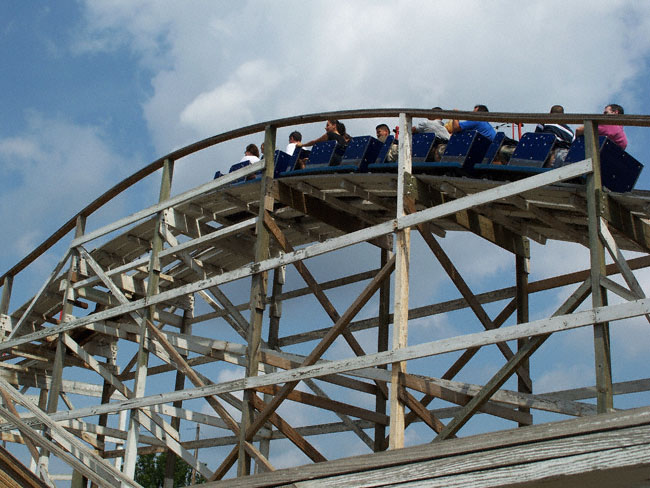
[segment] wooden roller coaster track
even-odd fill
[[[437,116],[496,122],[556,122],[585,124],[586,160],[519,180],[509,182],[412,173],[410,139],[412,118],[432,116],[431,110],[371,109],[306,115],[261,123],[214,136],[168,154],[124,180],[77,213],[40,246],[1,276],[0,324],[5,332],[0,363],[0,437],[26,461],[45,485],[56,486],[54,457],[69,467],[76,487],[88,480],[98,486],[140,486],[133,480],[138,455],[163,452],[180,458],[215,486],[513,486],[581,486],[645,486],[650,477],[649,418],[647,361],[640,361],[632,378],[613,375],[610,329],[650,320],[650,305],[640,275],[650,264],[650,192],[613,193],[602,187],[596,127],[601,122],[650,127],[650,116],[437,112]],[[273,163],[277,129],[326,119],[400,117],[399,159],[396,173],[324,174],[273,178]],[[264,131],[264,160],[174,196],[171,192],[174,166],[187,156],[228,140]],[[536,392],[538,376],[530,361],[578,329],[591,329],[593,375],[574,389]],[[120,219],[88,231],[87,219],[122,192],[162,168],[159,202]],[[552,240],[573,243],[587,255],[588,268],[529,281],[532,242],[541,246]],[[24,269],[64,237],[70,245],[43,284],[25,304],[10,308],[11,293]],[[478,293],[470,270],[481,262],[508,255],[511,274]],[[531,320],[531,302],[551,291],[562,297],[555,307]],[[483,242],[480,256],[459,253],[444,244],[457,232],[466,237],[451,244],[458,248],[475,238]],[[453,323],[452,332],[423,334],[417,325],[434,319]],[[618,395],[633,398],[631,410],[617,405]],[[261,173],[261,177],[241,184],[238,180]]]

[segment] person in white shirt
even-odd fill
[[[259,155],[260,155],[258,147],[254,144],[249,144],[245,150],[245,155],[240,162],[244,162],[248,161],[251,164],[258,162],[260,159]]]
[[[290,155],[293,155],[294,151],[296,147],[296,143],[300,143],[302,141],[302,137],[301,133],[297,131],[293,131],[289,136],[289,143],[286,148],[285,152]]]
[[[450,137],[450,133],[445,126],[440,117],[433,117],[424,122],[422,122],[412,129],[413,133],[435,133],[436,137],[444,141],[448,141]],[[439,107],[435,107],[431,110],[438,111],[443,110]]]

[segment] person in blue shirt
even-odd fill
[[[475,130],[477,131],[491,140],[493,140],[496,134],[495,130],[487,121],[463,121],[453,120],[451,125],[452,133],[462,132],[468,130]],[[475,112],[489,112],[488,108],[484,105],[476,105],[473,110]]]

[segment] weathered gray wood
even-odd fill
[[[394,258],[387,263],[368,286],[364,290],[361,294],[331,328],[330,332],[314,349],[304,360],[302,364],[307,365],[314,364],[322,355],[332,343],[344,330],[352,319],[372,296],[377,290],[383,281],[389,276],[393,269],[394,265]],[[269,404],[262,410],[249,427],[245,438],[250,439],[257,432],[272,413],[274,413],[284,399],[297,385],[299,381],[291,381],[286,383]],[[215,473],[215,479],[223,477],[234,460],[231,453],[222,463]],[[274,229],[272,221],[268,221],[267,226],[270,230]],[[277,373],[271,373],[270,375],[279,374]],[[268,373],[265,377],[269,377]]]
[[[143,219],[160,213],[169,208],[189,201],[199,196],[229,184],[238,179],[257,172],[264,167],[264,162],[262,161],[245,167],[171,198],[150,207],[137,212],[129,216],[116,221],[108,225],[73,240],[70,247],[77,247],[102,236]]]
[[[67,261],[71,254],[71,249],[68,249],[61,260],[57,264],[52,272],[36,294],[25,311],[8,336],[8,340],[14,337],[25,322],[41,296],[46,289],[58,275],[61,270]]]
[[[276,130],[275,126],[267,126],[265,130],[265,167],[260,187],[258,217],[256,227],[255,262],[262,262],[270,257],[270,234],[263,222],[267,213],[273,210],[274,201],[271,195],[271,189],[273,177]],[[246,377],[257,376],[259,371],[259,351],[262,339],[262,324],[265,308],[265,299],[267,291],[268,271],[263,271],[252,275],[250,295],[250,321],[247,332],[247,354]],[[247,436],[247,430],[254,420],[254,397],[256,393],[250,390],[244,391],[241,419],[239,431],[238,476],[248,475],[251,471],[251,459],[246,449],[246,444],[254,436]]]
[[[589,276],[589,269],[529,283],[529,293],[535,293],[584,281]],[[460,299],[409,309],[409,318],[419,318],[461,309],[468,306],[464,299]],[[515,297],[516,287],[507,287],[475,295],[480,304],[484,304]],[[279,343],[282,347],[321,338],[326,333],[328,329],[316,329],[316,330],[284,337],[279,339]],[[377,318],[371,318],[350,323],[350,329],[354,331],[369,329],[376,326]],[[641,256],[627,261],[631,269],[637,269],[645,267],[650,263],[650,256]],[[611,264],[607,266],[607,275],[617,274],[618,270],[615,264]],[[392,322],[392,313],[388,318]]]
[[[13,285],[13,276],[9,275],[5,280],[2,286],[2,294],[0,298],[0,314],[4,315],[8,314],[10,301]]]
[[[140,337],[136,359],[136,369],[135,382],[132,393],[135,398],[144,396],[146,383],[148,363],[148,352],[145,348],[148,333],[147,322],[153,319],[156,305],[152,304],[144,309],[141,317],[136,317],[137,322],[139,318],[139,331]],[[161,207],[157,212],[157,221],[152,238],[152,247],[149,264],[148,288],[147,293],[148,298],[159,292],[159,282],[161,270],[159,254],[163,246],[160,229],[164,224],[164,215],[163,211],[165,207]],[[124,459],[124,473],[131,477],[134,477],[137,452],[137,447],[139,435],[139,414],[137,410],[131,410],[129,417],[129,426]],[[164,162],[159,195],[159,202],[168,203],[171,191],[174,161],[168,159]],[[118,292],[111,287],[114,294]],[[110,287],[110,279],[106,284]]]
[[[301,488],[315,487],[338,488],[362,487],[455,487],[459,488],[521,485],[530,486],[544,481],[552,482],[560,476],[573,486],[584,486],[582,480],[589,474],[597,474],[605,479],[597,482],[596,486],[615,486],[621,478],[619,473],[610,478],[608,471],[643,466],[643,472],[650,473],[650,446],[645,439],[650,431],[648,427],[610,434],[595,434],[540,444],[458,456],[450,459],[432,461],[360,473],[356,475],[347,475],[297,483],[293,486]]]
[[[390,283],[386,281],[381,286],[379,290],[379,303],[377,333],[377,352],[388,351],[389,337],[390,311]],[[385,450],[388,447],[384,441],[386,436],[386,427],[380,424],[376,424],[374,435],[374,450],[377,452]],[[382,390],[377,389],[375,403],[375,408],[377,413],[386,414],[387,410],[387,399]],[[381,267],[384,267],[388,261],[393,256],[392,252],[381,249]],[[387,366],[379,366],[383,369],[387,369]]]
[[[516,297],[517,319],[517,323],[525,323],[529,322],[529,306],[528,279],[530,264],[529,258],[517,255],[515,259],[516,289],[517,287]],[[523,376],[518,373],[518,392],[532,394],[533,392],[533,386],[532,382],[527,382]],[[522,369],[524,369],[530,379],[530,361],[527,360],[522,363]],[[520,338],[517,342],[518,349],[525,347],[525,340]],[[524,413],[530,413],[530,408],[523,407],[518,410]],[[527,424],[521,422],[520,421],[519,426],[523,426]]]
[[[335,361],[319,360],[310,367],[300,366],[306,357],[269,350],[260,338],[257,353],[247,354],[269,373],[256,379],[253,373],[237,382],[210,383],[230,365],[246,366],[245,349],[253,343],[235,344],[160,330],[167,324],[182,327],[182,300],[198,292],[215,311],[201,317],[196,323],[223,316],[239,333],[250,332],[241,311],[247,306],[213,298],[215,287],[294,263],[304,267],[303,260],[367,241],[391,247],[393,235],[407,234],[413,225],[427,225],[430,232],[443,236],[446,232],[478,229],[477,235],[506,232],[491,241],[522,256],[529,256],[523,237],[529,235],[541,242],[554,238],[578,242],[588,229],[584,188],[573,183],[549,187],[544,184],[566,179],[572,171],[589,171],[588,164],[511,184],[424,175],[418,178],[440,202],[419,201],[415,221],[393,213],[403,205],[405,175],[345,175],[302,176],[291,179],[291,198],[309,197],[309,203],[287,206],[260,199],[261,184],[252,182],[191,195],[186,201],[158,210],[164,224],[149,216],[88,255],[93,257],[81,262],[80,270],[66,279],[58,279],[42,295],[26,319],[34,333],[0,344],[0,349],[9,355],[2,369],[16,378],[33,368],[38,384],[48,384],[42,372],[54,356],[54,341],[64,338],[82,359],[72,358],[65,365],[81,366],[97,373],[96,380],[121,391],[102,395],[102,405],[78,409],[65,398],[69,411],[53,413],[75,424],[65,427],[92,446],[101,449],[105,436],[118,442],[109,457],[125,456],[120,444],[128,436],[125,424],[118,429],[84,428],[83,423],[71,419],[99,413],[104,417],[131,409],[153,435],[144,435],[136,445],[135,453],[160,452],[175,443],[185,449],[236,445],[238,436],[206,433],[203,439],[181,442],[177,429],[139,411],[160,415],[164,411],[172,416],[171,425],[195,414],[170,404],[194,398],[219,396],[240,411],[243,404],[232,393],[240,390],[277,392],[278,384],[314,379],[385,398],[383,386],[392,374],[381,367],[456,351],[464,352],[441,379],[400,374],[393,395],[398,404],[412,408],[408,418],[423,420],[438,432],[437,418],[458,417],[463,410],[457,407],[425,409],[430,397],[463,405],[479,397],[477,410],[520,423],[531,423],[528,412],[517,412],[517,408],[540,409],[565,415],[591,415],[595,406],[572,400],[570,395],[588,395],[588,392],[566,393],[565,398],[505,391],[497,384],[493,394],[482,394],[483,385],[447,381],[480,347],[592,325],[580,314],[565,315],[562,322],[531,323],[521,316],[522,330],[450,339],[367,355],[348,328],[343,333],[357,356]],[[170,391],[166,386],[160,394],[125,400],[123,382],[131,381],[143,372],[135,367],[137,355],[129,362],[130,353],[117,364],[128,363],[120,375],[109,366],[105,367],[93,357],[101,349],[104,335],[121,344],[144,344],[148,353],[160,357],[161,364],[146,370],[145,377],[173,371],[176,354],[193,358],[180,363],[183,372],[195,371],[202,382],[198,388]],[[594,286],[606,287],[631,300],[625,309],[605,305],[590,311],[589,321],[646,315],[648,303],[636,299],[646,294],[636,283],[631,259],[629,269],[622,269],[629,290],[604,276],[610,270],[603,267]],[[292,248],[285,254],[273,243],[270,248],[275,258],[255,259],[252,244],[255,241],[250,223],[234,231],[233,223],[266,207]],[[274,413],[269,418],[281,431],[270,431],[268,422],[249,442],[353,431],[368,444],[364,430],[374,427],[369,423],[344,418],[344,422],[294,429]],[[406,320],[516,295],[514,287],[405,311]],[[607,234],[607,212],[599,223],[606,229],[599,234],[616,262],[621,250],[644,250],[634,233],[611,226],[615,234]],[[75,307],[84,304],[85,297],[99,304],[93,313],[70,324],[56,324],[62,294],[65,302],[75,298],[67,289],[83,298],[75,300]],[[322,395],[310,397],[295,391],[286,398],[384,422],[356,406],[334,405]],[[141,323],[140,313],[158,321],[160,338],[147,337],[131,319]],[[612,197],[624,210],[644,217],[647,210],[630,196]],[[581,273],[528,285],[528,292],[565,285]],[[315,280],[303,291],[288,292],[287,297],[304,296],[305,292],[323,296],[324,287]],[[505,306],[492,323],[500,325],[512,313],[514,301]],[[170,246],[153,257],[154,241],[161,236]],[[268,405],[251,394],[248,405],[264,412]],[[268,462],[268,450],[258,454],[260,469],[274,469]],[[334,305],[322,300],[334,323],[339,317]],[[374,326],[379,318],[358,320],[359,329]],[[314,329],[294,342],[326,336]],[[242,444],[245,457],[258,455],[253,444]],[[161,280],[158,292],[151,291],[156,279],[146,278],[152,270]],[[270,299],[259,293],[252,303],[263,307]],[[209,378],[195,369],[210,362]],[[27,310],[28,302],[11,319],[14,324]],[[357,277],[347,276],[332,282],[354,283]],[[384,435],[376,436],[376,449],[383,449]],[[412,395],[421,390],[426,396],[419,402]],[[520,310],[522,305],[522,287],[517,287]],[[404,130],[404,143],[408,144],[410,130]],[[353,226],[346,223],[346,215],[355,218]],[[228,424],[212,416],[211,423]],[[519,283],[522,261],[517,261]],[[209,334],[222,332],[212,326]],[[383,312],[384,325],[391,319]]]
[[[394,311],[392,351],[403,349],[408,344],[408,306],[409,284],[410,246],[410,228],[406,227],[396,232],[395,245],[395,253],[394,296],[393,305]],[[401,137],[399,141],[396,219],[402,218],[406,213],[406,207],[405,202],[408,198],[406,194],[406,180],[412,172],[412,153],[411,146],[412,140],[411,117],[403,113],[399,117]],[[406,372],[406,362],[394,362],[391,366],[390,403],[390,420],[389,449],[403,448],[404,444],[405,414],[404,405],[400,398],[400,375]]]
[[[219,240],[255,226],[257,218],[252,218],[217,230],[211,233],[189,241],[181,243],[175,246],[164,249],[159,254],[160,260],[184,251],[188,251],[206,244],[218,242]],[[149,258],[142,258],[106,271],[106,275],[112,278],[123,273],[145,265],[149,262]],[[79,288],[91,285],[99,281],[98,277],[90,277],[74,284],[74,288]]]
[[[433,441],[439,441],[452,437],[466,423],[475,411],[483,404],[499,389],[518,367],[530,357],[546,340],[551,333],[532,336],[526,340],[511,359],[482,387],[481,391],[470,400],[453,420],[446,425],[444,430]],[[561,306],[553,316],[557,316],[573,312],[582,302],[586,298],[590,284],[590,280],[586,280]]]
[[[608,229],[607,224],[602,217],[600,217],[598,229],[602,240],[619,269],[622,276],[630,289],[637,298],[645,298],[645,294],[629,266],[625,257],[617,245],[615,240]]]
[[[461,469],[466,472],[473,472],[472,465],[480,465],[485,461],[497,459],[503,464],[511,464],[516,457],[512,455],[499,458],[499,452],[516,453],[518,449],[525,450],[530,459],[534,459],[537,446],[543,446],[539,454],[542,459],[552,457],[553,444],[557,442],[562,448],[581,450],[579,439],[597,439],[594,443],[585,447],[585,452],[596,452],[600,449],[608,449],[606,443],[610,442],[616,448],[627,443],[616,443],[616,433],[628,430],[628,439],[637,437],[641,431],[641,443],[637,441],[627,442],[628,446],[645,444],[645,456],[648,452],[647,430],[650,425],[650,408],[601,415],[594,417],[519,428],[503,432],[484,434],[437,443],[331,461],[323,464],[292,468],[243,479],[235,479],[208,484],[206,488],[225,486],[234,487],[260,487],[283,486],[310,480],[322,482],[319,486],[327,486],[327,481],[339,475],[340,481],[348,473],[353,480],[357,473],[365,473],[370,484],[374,473],[382,473],[384,485],[394,479],[388,471],[403,472],[402,468],[411,467],[416,474],[419,463],[425,463],[434,468],[437,464],[449,466],[456,459],[466,459],[470,460]],[[477,486],[471,483],[460,486]],[[351,480],[348,486],[356,486]],[[520,474],[518,482],[523,481]],[[502,486],[497,482],[493,486]]]
[[[600,239],[601,210],[600,201],[600,196],[603,190],[601,177],[599,139],[596,122],[587,121],[584,126],[585,144],[585,155],[593,160],[593,172],[587,175],[586,184],[587,206],[589,226],[588,230],[590,254],[592,291],[592,307],[600,307],[607,304],[607,296],[606,289],[602,287],[600,277],[606,275],[605,266],[605,254],[604,247]],[[609,328],[608,322],[597,322],[593,326],[596,381],[599,392],[597,399],[598,409],[600,413],[611,411],[613,407],[611,360]]]
[[[262,386],[300,380],[304,378],[314,378],[333,373],[348,372],[404,360],[408,360],[437,355],[459,350],[527,337],[542,335],[588,326],[599,321],[613,321],[643,315],[650,313],[650,298],[596,309],[582,311],[500,329],[469,334],[461,337],[440,340],[407,347],[395,352],[391,351],[371,354],[361,357],[332,361],[326,364],[317,364],[313,366],[305,366],[288,371],[273,373],[253,378],[244,378],[198,388],[164,394],[91,407],[78,408],[71,412],[58,412],[50,417],[56,421],[114,412],[126,409],[138,408],[172,402],[181,399],[186,400]]]
[[[494,200],[510,196],[558,181],[573,178],[591,170],[591,160],[585,161],[557,169],[516,182],[507,184],[467,197],[456,200],[391,221],[347,234],[338,238],[331,239],[323,243],[314,244],[306,248],[258,263],[242,267],[237,270],[176,288],[166,292],[162,292],[148,298],[135,301],[130,304],[97,313],[95,319],[100,320],[109,318],[141,308],[147,305],[152,306],[182,295],[195,292],[215,285],[239,279],[283,265],[292,263],[385,235],[395,230],[403,229],[457,212],[475,205],[484,204]],[[13,346],[75,328],[88,321],[88,317],[75,320],[64,326],[49,328],[50,334],[44,331],[32,334],[0,344],[0,350]]]
[[[91,467],[90,477],[95,481],[105,479],[98,484],[103,485],[105,481],[114,480],[111,484],[116,487],[118,480],[128,486],[142,488],[130,478],[117,470],[83,445],[79,440],[57,425],[35,405],[28,400],[2,379],[0,379],[0,386],[17,402],[26,408],[51,430],[56,437],[59,444],[63,445],[66,450],[74,456],[79,458],[82,464],[86,464]],[[30,428],[23,423],[20,430],[38,444],[42,444],[45,440],[42,436],[33,434]],[[22,423],[18,418],[12,418],[11,413],[0,408],[0,413],[14,423]],[[52,450],[53,444],[49,443],[48,448],[59,455],[60,449]],[[75,468],[80,470],[79,463],[75,463]]]
[[[20,418],[20,416],[13,401],[5,390],[0,388],[0,396],[2,396],[4,406],[15,418]],[[24,441],[30,453],[32,460],[37,463],[39,462],[39,453],[33,441],[28,436],[24,436]],[[41,477],[49,486],[54,487],[48,472],[47,466],[43,466],[39,465],[39,474]]]

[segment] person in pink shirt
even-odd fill
[[[620,146],[621,148],[626,149],[628,141],[626,135],[622,126],[616,125],[606,125],[598,124],[598,132],[599,136],[606,136],[613,142]],[[606,106],[603,113],[609,115],[621,115],[625,113],[623,107],[617,104],[611,104]],[[584,133],[584,126],[581,126],[576,129],[576,136],[583,135]]]

